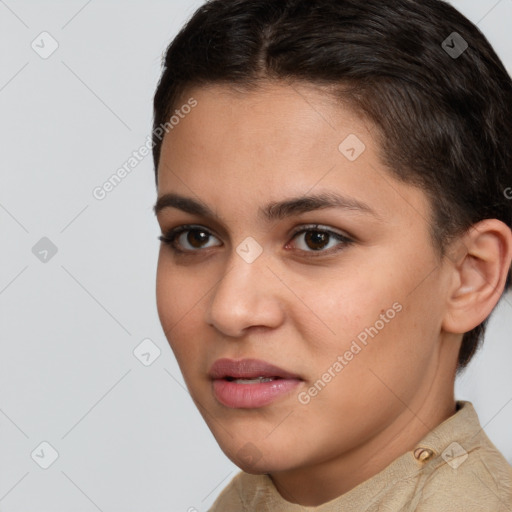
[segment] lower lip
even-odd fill
[[[296,379],[277,379],[273,381],[249,384],[242,384],[222,379],[217,379],[213,381],[213,392],[218,401],[224,405],[231,408],[258,408],[269,404],[288,393],[299,385],[301,381]]]

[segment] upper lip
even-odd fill
[[[301,379],[297,375],[264,361],[255,359],[243,359],[235,360],[226,358],[222,358],[215,361],[211,367],[208,375],[213,379],[222,379],[227,377],[251,379],[259,377],[277,377],[285,379]]]

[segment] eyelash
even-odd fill
[[[327,250],[309,251],[299,250],[300,252],[307,253],[309,257],[320,257],[334,254],[344,249],[355,242],[346,236],[328,229],[322,228],[318,225],[303,226],[299,229],[294,231],[292,235],[292,240],[301,234],[309,232],[314,232],[326,234],[342,243],[338,246]],[[174,253],[180,255],[194,255],[203,251],[202,249],[190,250],[183,250],[178,248],[176,244],[176,239],[182,234],[189,231],[200,231],[205,233],[210,236],[215,236],[209,230],[197,225],[183,225],[169,231],[166,235],[159,236],[158,239],[163,243],[169,246]]]

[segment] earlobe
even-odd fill
[[[498,302],[503,292],[512,260],[512,231],[507,225],[496,219],[486,219],[474,225],[457,243],[457,255],[453,262],[453,285],[449,293],[446,314],[442,324],[445,331],[456,333],[464,333],[470,331],[488,317]]]

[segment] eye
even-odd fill
[[[210,238],[216,238],[207,230],[200,226],[184,225],[173,229],[165,235],[158,237],[161,242],[170,246],[174,251],[179,253],[192,252],[198,252],[197,250],[211,247],[216,245],[206,245]]]
[[[353,240],[341,233],[336,232],[329,229],[321,229],[319,225],[313,225],[309,226],[304,226],[292,235],[292,240],[299,239],[299,250],[311,254],[307,255],[312,257],[327,255],[343,249],[352,243]],[[182,225],[171,230],[166,234],[158,237],[161,242],[169,246],[176,253],[199,253],[201,249],[207,249],[213,247],[222,245],[223,244],[208,243],[217,238],[211,232],[201,226],[191,225]],[[289,248],[290,242],[284,247]]]
[[[319,225],[305,226],[301,230],[294,233],[293,239],[298,239],[300,243],[298,245],[300,250],[307,252],[320,253],[318,256],[332,253],[341,250],[354,241],[343,234],[327,229],[321,229]],[[316,254],[312,254],[312,256],[316,256]]]

